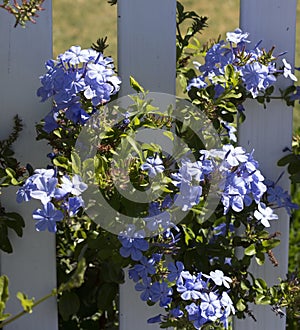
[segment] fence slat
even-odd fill
[[[52,2],[48,0],[44,4],[45,11],[41,13],[36,25],[29,23],[25,30],[20,27],[14,28],[14,18],[2,9],[0,13],[0,60],[2,68],[0,82],[1,104],[0,139],[7,137],[12,127],[12,117],[18,113],[23,121],[24,127],[19,140],[15,144],[16,157],[22,164],[31,163],[34,168],[45,166],[48,162],[46,156],[50,149],[44,144],[36,142],[35,124],[51,109],[50,104],[41,104],[36,95],[36,91],[39,86],[39,76],[45,71],[44,64],[45,60],[52,57]],[[10,280],[10,293],[11,297],[7,307],[7,312],[14,314],[19,312],[23,309],[15,296],[17,291],[21,291],[37,300],[49,293],[56,287],[56,272],[55,235],[47,233],[35,231],[32,215],[33,203],[29,205],[24,203],[19,206],[15,201],[15,195],[16,189],[11,189],[8,196],[1,196],[4,205],[8,211],[15,211],[21,214],[24,218],[26,225],[23,237],[19,238],[12,234],[11,239],[14,251],[12,255],[1,253],[1,274],[7,274]],[[57,311],[55,298],[51,298],[37,307],[32,314],[25,315],[4,328],[8,330],[28,329],[33,330],[54,330],[58,328],[57,321]]]
[[[129,76],[132,76],[147,90],[175,95],[176,61],[176,0],[153,0],[149,1],[145,0],[120,0],[118,3],[118,62],[119,70],[122,80],[122,87],[121,91],[122,95],[132,94],[135,91],[130,87],[129,80]]]
[[[176,73],[176,0],[118,0],[118,59],[119,73],[122,79],[121,96],[133,94],[134,90],[130,87],[129,76],[133,76],[145,89],[154,92],[168,93],[175,96],[176,85],[175,81]],[[164,311],[156,306],[150,308],[145,303],[141,301],[137,292],[135,292],[133,284],[127,279],[126,283],[120,286],[120,330],[160,329],[158,325],[147,325],[147,319]]]
[[[292,131],[292,109],[288,107],[280,100],[272,100],[265,109],[255,101],[246,103],[246,121],[239,128],[239,144],[249,151],[255,150],[254,156],[260,163],[263,174],[270,179],[276,181],[283,169],[276,166],[277,161],[284,155],[283,149],[291,145]],[[284,56],[290,64],[294,64],[295,44],[296,10],[296,0],[287,1],[283,0],[241,0],[240,25],[243,30],[250,33],[250,38],[253,42],[252,47],[258,40],[263,40],[262,46],[268,50],[274,45],[276,46],[275,55],[283,51],[289,52]],[[265,266],[261,267],[253,264],[252,269],[256,276],[264,278],[270,285],[278,283],[279,277],[284,278],[287,272],[288,260],[289,220],[285,212],[278,213],[279,221],[272,223],[271,232],[280,231],[281,245],[273,251],[279,263],[279,267],[274,267],[267,259]],[[262,329],[269,330],[285,330],[285,319],[275,315],[269,306],[252,306],[253,312],[258,322],[249,319],[240,321],[235,319],[235,329],[242,330]],[[289,180],[286,175],[278,183],[286,189],[289,189]],[[286,81],[280,80],[276,88],[286,88]]]

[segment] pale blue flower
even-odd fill
[[[147,228],[151,231],[154,232],[161,228],[165,230],[169,228],[169,227],[174,225],[173,224],[171,221],[171,217],[169,212],[167,211],[162,211],[159,209],[157,209],[157,213],[149,212],[149,217],[145,217],[144,220],[147,224]],[[153,203],[149,204],[152,205],[152,204]]]
[[[70,197],[68,198],[67,209],[68,214],[72,217],[76,215],[81,208],[84,208],[85,205],[83,200],[82,197],[74,196],[76,197]]]
[[[187,271],[183,271],[177,281],[177,291],[181,294],[181,298],[184,300],[195,300],[200,299],[201,293],[202,288],[203,290],[203,281],[197,277],[193,275],[192,275]]]
[[[270,227],[270,225],[269,221],[278,219],[278,215],[274,214],[272,209],[269,207],[268,207],[263,203],[259,203],[257,207],[259,208],[254,212],[254,217],[258,220],[266,227]]]
[[[36,184],[36,189],[30,192],[31,197],[35,199],[39,199],[42,203],[42,204],[46,204],[51,201],[52,197],[54,197],[56,188],[56,186],[58,182],[57,178],[54,177],[48,178],[44,176],[41,176],[34,180],[35,186]]]
[[[230,288],[229,283],[233,282],[232,281],[228,276],[225,276],[222,270],[215,270],[210,272],[209,277],[216,285],[220,286],[222,285],[226,287],[226,288]],[[205,276],[204,274],[203,276]]]
[[[113,70],[109,69],[108,69],[104,66],[98,63],[96,64],[92,63],[88,63],[90,64],[87,64],[86,72],[86,76],[85,80],[91,83],[93,83],[93,79],[94,80],[98,83],[104,83],[106,80],[106,76],[109,76],[113,74]]]
[[[242,79],[245,84],[246,89],[252,94],[253,98],[257,97],[260,90],[265,88],[264,86],[264,82],[267,78],[269,74],[269,70],[268,67],[258,62],[253,62],[255,63],[250,63],[241,68]]]
[[[284,65],[283,74],[285,78],[289,78],[294,81],[298,81],[297,80],[296,76],[292,73],[292,68],[290,64],[285,60],[287,59],[282,59],[282,61]]]
[[[156,316],[148,319],[147,322],[147,323],[151,324],[155,323],[159,323],[163,322],[164,317],[162,316],[164,315],[160,314]]]
[[[172,282],[178,279],[181,274],[181,273],[184,269],[184,264],[180,261],[176,261],[176,263],[172,262],[169,263],[167,267],[168,267],[169,273],[167,279]]]
[[[172,299],[171,297],[173,292],[172,288],[170,288],[166,282],[155,282],[151,285],[150,292],[150,300],[153,302],[159,302],[160,307],[166,307],[171,303]]]
[[[36,185],[30,180],[27,179],[23,186],[18,189],[17,194],[16,200],[19,204],[20,203],[24,201],[26,202],[30,200],[31,200],[31,192],[36,189]]]
[[[63,213],[59,210],[56,209],[54,205],[50,202],[46,203],[48,204],[43,205],[43,209],[38,209],[33,212],[33,219],[37,221],[35,225],[37,231],[43,231],[47,229],[48,229],[49,232],[56,232],[56,222],[57,222],[61,221],[64,217]]]
[[[200,305],[201,313],[202,317],[214,322],[215,321],[219,318],[222,317],[222,307],[219,299],[217,294],[213,292],[208,292],[210,293],[202,293],[201,296],[201,301]]]
[[[171,316],[177,318],[181,318],[184,314],[182,310],[181,311],[179,307],[174,307],[176,308],[171,309],[169,313],[170,313]]]
[[[82,194],[87,188],[89,186],[83,182],[81,177],[77,174],[75,174],[72,178],[72,180],[69,176],[65,175],[61,178],[61,187],[66,193],[70,193],[76,196],[78,196]]]
[[[145,277],[147,278],[143,278],[142,282],[140,282],[135,285],[135,289],[138,291],[142,291],[141,295],[140,296],[141,300],[144,301],[150,300],[151,294],[151,278],[149,277]]]
[[[224,41],[222,41],[218,43],[213,45],[208,51],[205,57],[205,64],[199,67],[199,70],[203,72],[203,77],[210,76],[219,75],[223,73],[224,73],[224,69],[226,65],[234,63],[233,62],[234,58],[232,53],[230,49],[226,48],[225,45]]]
[[[249,33],[245,32],[244,34],[243,31],[240,29],[238,28],[233,31],[235,32],[228,32],[226,33],[227,41],[237,44],[242,43],[250,43],[249,39],[248,41],[247,39],[249,35]]]
[[[50,133],[59,127],[58,123],[57,122],[57,113],[53,112],[49,112],[47,116],[44,119],[44,126],[43,128],[46,133]]]
[[[90,118],[90,115],[84,110],[79,102],[75,102],[70,104],[65,113],[66,117],[74,123],[78,123],[82,125]]]
[[[201,89],[207,87],[208,84],[205,82],[205,78],[204,78],[200,76],[194,78],[189,81],[186,89],[188,90],[186,91],[190,91],[192,87],[194,87],[198,89]]]
[[[140,261],[140,263],[134,265],[133,268],[129,269],[128,274],[129,274],[129,278],[133,279],[134,282],[136,282],[140,280],[148,277],[148,275],[152,275],[155,274],[156,271],[155,266],[155,260],[152,258],[149,259],[144,256],[143,256]]]
[[[200,186],[193,186],[185,182],[181,182],[180,189],[179,193],[175,196],[174,200],[174,204],[180,207],[182,211],[186,212],[199,203],[202,192],[202,187]]]
[[[231,314],[234,315],[235,313],[235,309],[232,301],[230,297],[226,291],[225,290],[222,294],[220,301],[222,307],[225,308],[224,311],[225,316],[227,317],[231,315]]]
[[[237,166],[241,163],[245,162],[248,160],[248,156],[246,153],[245,149],[241,147],[235,147],[229,144],[223,146],[223,149],[225,152],[226,153],[225,158],[229,165],[233,167],[236,166]]]
[[[191,304],[186,306],[185,308],[188,314],[188,317],[189,321],[193,322],[194,327],[198,330],[201,329],[202,325],[204,325],[208,320],[207,318],[202,316],[200,306],[194,303]]]
[[[144,234],[141,230],[136,232],[129,232],[130,236],[125,232],[120,234],[118,238],[122,245],[120,249],[120,253],[123,257],[128,258],[126,257],[131,257],[131,259],[137,261],[141,260],[143,256],[143,252],[148,250],[149,248],[149,242],[143,238]]]
[[[228,136],[231,141],[236,142],[237,142],[237,138],[236,133],[237,131],[235,127],[226,122],[221,120],[221,122],[222,126],[226,129],[227,133]]]
[[[234,211],[238,212],[242,211],[244,207],[244,199],[246,195],[247,191],[246,184],[245,186],[245,181],[240,177],[236,176],[235,173],[228,173],[228,174],[225,185],[224,190],[223,189],[221,200],[224,206],[224,213],[225,215],[228,211],[230,206]]]
[[[72,46],[70,49],[60,56],[61,60],[68,63],[72,65],[77,65],[81,63],[85,63],[89,61],[89,57],[90,55],[89,51],[85,49],[83,51],[80,46]]]
[[[146,163],[145,163],[141,165],[141,169],[148,172],[148,176],[151,178],[155,177],[157,174],[162,173],[165,169],[163,162],[160,157],[157,154],[153,157],[149,157],[146,159]]]

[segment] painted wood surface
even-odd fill
[[[249,151],[255,150],[254,155],[260,164],[260,168],[266,178],[276,181],[279,177],[284,168],[276,166],[277,161],[285,155],[283,149],[291,146],[292,130],[292,108],[286,106],[282,100],[273,100],[265,109],[255,101],[249,101],[246,105],[246,121],[239,128],[239,144]],[[259,40],[263,40],[261,46],[268,49],[276,45],[275,55],[287,50],[284,56],[289,63],[293,64],[295,52],[296,0],[241,0],[240,19],[240,25],[243,31],[251,33],[249,39],[253,41],[252,46]],[[269,285],[278,283],[279,278],[284,278],[287,272],[288,262],[289,227],[289,218],[285,210],[278,212],[279,220],[272,222],[270,232],[280,232],[281,245],[273,250],[279,264],[276,268],[267,259],[264,266],[257,266],[254,262],[252,269],[255,275],[265,279]],[[285,319],[275,315],[270,306],[253,306],[252,310],[258,322],[254,322],[251,318],[235,322],[235,329],[242,330],[264,329],[269,330],[285,330]],[[285,175],[278,183],[285,189],[289,190],[289,180]],[[283,88],[287,86],[287,81],[283,79],[278,81],[277,88]]]
[[[133,76],[146,90],[175,95],[176,86],[175,82],[176,72],[176,0],[118,0],[118,57],[119,73],[122,79],[121,96],[132,94],[136,92],[130,87],[129,76]],[[139,293],[135,291],[134,286],[132,281],[127,279],[126,283],[120,286],[120,330],[160,329],[158,324],[146,324],[147,319],[165,311],[161,308],[154,306],[150,308],[139,298]]]
[[[46,10],[41,13],[36,25],[29,23],[25,29],[20,27],[14,28],[14,18],[2,9],[0,13],[0,61],[1,65],[0,88],[0,139],[6,138],[12,127],[12,118],[17,113],[23,121],[24,129],[15,145],[16,157],[22,164],[31,163],[34,168],[46,166],[48,162],[46,155],[50,150],[45,144],[39,143],[35,140],[36,136],[35,125],[51,108],[50,102],[42,105],[36,95],[36,91],[39,86],[39,76],[45,72],[44,62],[52,56],[52,11],[51,0],[47,0],[43,6]],[[19,312],[23,309],[15,296],[17,291],[21,291],[37,300],[49,293],[56,287],[56,268],[55,235],[47,232],[36,232],[32,215],[32,211],[38,204],[30,203],[16,204],[15,199],[16,189],[10,189],[9,194],[5,194],[6,198],[1,199],[7,211],[15,211],[21,214],[24,218],[26,225],[22,239],[13,234],[11,239],[14,250],[13,254],[1,253],[1,274],[8,275],[10,282],[10,292],[11,298],[7,306],[7,312],[14,314]],[[57,330],[57,308],[55,298],[51,298],[37,307],[32,314],[23,316],[6,327],[5,330]]]

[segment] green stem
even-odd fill
[[[3,321],[0,325],[0,329],[1,329],[5,326],[11,323],[22,316],[28,313],[28,312],[24,310],[19,313],[5,321]],[[56,296],[56,290],[54,290],[49,294],[48,294],[37,301],[32,305],[32,309],[39,305],[39,304],[52,297],[52,296]]]

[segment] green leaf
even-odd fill
[[[97,303],[98,308],[102,309],[103,310],[107,309],[109,307],[116,296],[118,292],[118,284],[116,283],[104,283],[100,288],[98,292]]]
[[[142,159],[142,155],[141,151],[138,147],[135,140],[129,136],[126,136],[126,139],[135,151],[139,157],[141,159]]]
[[[262,246],[267,250],[271,250],[280,244],[280,239],[268,239],[270,240],[265,240],[262,242]]]
[[[145,91],[143,87],[131,76],[130,77],[130,85],[135,91],[145,93]]]
[[[34,298],[28,299],[27,295],[21,292],[18,292],[16,296],[20,301],[24,311],[28,313],[32,313],[32,308],[34,304]]]
[[[57,157],[53,159],[53,164],[56,166],[67,169],[68,171],[69,167],[69,162],[68,158],[61,156]]]
[[[170,139],[172,141],[174,141],[174,136],[172,132],[168,131],[164,131],[163,134],[164,135]]]
[[[12,253],[13,251],[12,246],[8,237],[7,225],[1,225],[0,228],[0,249],[7,253]],[[1,217],[0,220],[1,222]]]
[[[242,290],[246,290],[244,291],[249,290],[249,288],[245,282],[246,281],[241,281],[241,286]]]
[[[6,318],[8,317],[7,314],[3,314],[6,304],[6,303],[9,298],[9,291],[8,287],[9,281],[7,276],[6,275],[2,275],[1,277],[0,275],[0,321],[2,321]]]
[[[268,287],[266,281],[261,278],[257,278],[259,279],[255,279],[255,283],[254,281],[256,288],[257,289],[262,292],[262,291],[267,290]]]
[[[233,76],[235,71],[234,70],[233,66],[229,64],[225,67],[225,78],[226,80],[230,80],[232,76]]]
[[[69,316],[76,314],[78,311],[80,307],[80,300],[78,296],[78,295],[73,292],[63,292],[63,293],[59,299],[58,308],[59,308],[59,312],[65,322],[66,321],[71,317]]]
[[[249,245],[246,249],[245,247],[244,253],[245,255],[250,256],[254,255],[256,253],[256,249],[255,244],[253,244]]]
[[[271,303],[270,298],[267,297],[263,294],[258,294],[255,298],[255,303],[258,304],[263,305],[267,305]]]
[[[185,235],[185,241],[186,245],[188,245],[190,240],[194,239],[195,237],[195,233],[192,231],[193,230],[185,225],[182,225],[183,230]]]
[[[20,237],[22,237],[23,233],[23,228],[25,227],[25,223],[23,218],[22,217],[22,216],[17,213],[13,212],[8,212],[10,213],[6,213],[5,215],[7,218],[6,222],[5,222],[7,226],[8,227],[14,230],[16,234]]]
[[[68,282],[64,283],[61,284],[58,290],[58,293],[62,293],[64,291],[68,291],[74,288],[78,288],[79,287],[83,284],[84,280],[84,276],[86,268],[87,267],[86,262],[84,258],[82,258],[78,263],[76,269]]]
[[[277,163],[278,166],[284,166],[296,160],[298,160],[298,159],[294,154],[291,154],[287,155],[281,158]]]
[[[5,171],[10,178],[12,178],[16,177],[16,174],[14,170],[10,168],[6,168]]]
[[[79,156],[76,152],[73,151],[71,154],[72,170],[73,173],[76,174],[80,174],[81,172],[81,160]]]
[[[239,299],[236,305],[237,310],[240,311],[244,311],[246,308],[246,304],[245,306],[244,301],[243,299]]]
[[[291,181],[294,183],[300,183],[300,172],[298,173],[292,174],[290,177]]]
[[[260,265],[260,266],[264,264],[265,260],[265,254],[262,252],[258,251],[256,254],[255,259],[258,265]]]
[[[59,129],[56,130],[55,131],[54,129],[53,134],[59,137],[60,138],[61,138],[61,134]]]
[[[9,182],[13,185],[18,185],[19,183],[19,182],[16,178],[16,173],[13,169],[9,168],[6,168],[5,171],[7,175],[10,179]]]
[[[104,282],[110,283],[118,283],[120,284],[124,282],[124,274],[121,267],[120,266],[112,262],[106,262],[108,263],[103,263],[102,270],[102,277]]]

